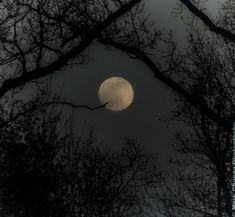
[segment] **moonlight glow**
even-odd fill
[[[106,108],[112,111],[121,111],[125,109],[130,106],[133,100],[134,96],[134,92],[131,84],[126,80],[120,77],[112,77],[106,80],[100,85],[98,93],[99,98],[102,104],[109,102],[106,106]]]

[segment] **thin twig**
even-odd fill
[[[52,102],[48,102],[41,104],[33,104],[33,106],[27,109],[22,112],[19,113],[13,117],[6,121],[4,121],[1,125],[0,123],[0,127],[2,127],[16,120],[22,116],[40,109],[44,107],[46,107],[52,105],[63,105],[68,106],[74,109],[81,108],[87,109],[91,111],[101,109],[99,108],[104,108],[109,102],[109,101],[103,104],[98,106],[92,107],[85,105],[76,105],[72,103],[63,101],[50,101]]]

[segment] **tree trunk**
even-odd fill
[[[219,176],[217,179],[217,211],[218,217],[223,217],[222,214],[222,197],[221,192],[222,188],[220,178]]]

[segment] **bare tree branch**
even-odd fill
[[[227,120],[221,117],[213,111],[206,105],[205,104],[194,97],[188,91],[182,87],[177,83],[170,78],[164,75],[156,65],[145,53],[140,50],[136,48],[130,47],[127,45],[122,44],[115,41],[111,39],[107,39],[103,38],[100,35],[99,40],[99,42],[103,44],[112,46],[122,51],[126,52],[135,56],[145,63],[151,70],[154,74],[154,76],[165,84],[172,89],[178,94],[183,97],[194,106],[203,112],[214,121],[222,126],[227,129],[231,130],[232,125],[232,121]]]
[[[122,6],[116,11],[111,14],[103,21],[99,23],[91,30],[87,33],[85,33],[85,35],[81,43],[71,49],[65,54],[59,58],[49,65],[44,67],[38,68],[30,72],[25,73],[17,77],[9,79],[4,81],[2,86],[0,88],[0,97],[2,96],[8,91],[23,85],[35,79],[38,79],[45,76],[53,73],[61,69],[65,66],[68,61],[82,53],[92,42],[97,36],[111,24],[123,15],[130,10],[136,5],[142,1],[140,0],[131,0],[131,1],[127,3]]]
[[[191,1],[192,0],[180,0],[193,14],[197,17],[209,28],[211,32],[213,32],[234,43],[235,43],[235,34],[232,33],[232,32],[225,29],[221,27],[219,27],[204,13],[195,6]]]
[[[0,124],[0,127],[4,127],[6,125],[13,122],[19,118],[25,115],[33,112],[40,109],[53,105],[63,105],[68,106],[74,109],[82,108],[87,109],[91,111],[100,109],[105,107],[109,102],[107,102],[103,104],[98,106],[92,107],[85,105],[76,105],[70,102],[60,101],[50,101],[52,102],[48,102],[40,104],[32,104],[34,105],[27,109],[26,109],[23,111],[18,113],[13,117],[12,117],[8,120]]]

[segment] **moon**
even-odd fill
[[[129,81],[121,77],[112,77],[103,81],[100,86],[98,92],[98,96],[101,103],[103,104],[107,103],[105,107],[109,110],[112,111],[121,111],[127,108],[132,104],[134,97],[134,91],[132,86]]]

